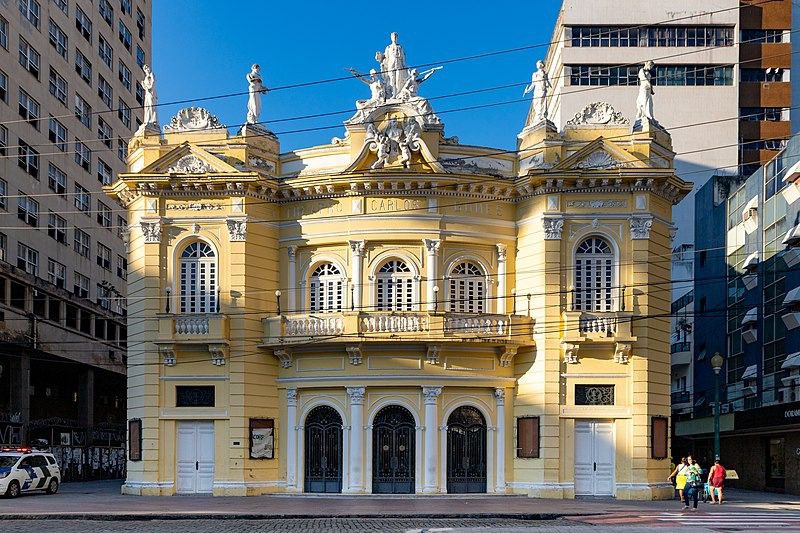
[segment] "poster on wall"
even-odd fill
[[[142,423],[141,419],[131,419],[129,422],[128,435],[129,439],[128,444],[128,458],[132,461],[140,461],[142,458]]]
[[[67,432],[63,432],[61,433],[60,434],[60,445],[65,446],[70,446],[72,441],[71,437],[71,433]]]
[[[274,459],[274,419],[250,419],[250,457],[254,459]]]

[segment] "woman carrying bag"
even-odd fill
[[[683,510],[689,510],[689,499],[692,498],[693,502],[693,511],[697,510],[699,494],[700,490],[702,490],[704,483],[701,476],[702,470],[698,464],[693,460],[691,456],[687,456],[687,460],[689,465],[686,469],[686,484],[684,490],[684,505]]]
[[[679,495],[679,500],[683,501],[684,497],[684,491],[686,483],[686,472],[689,466],[689,464],[686,457],[682,457],[680,463],[675,468],[668,478],[669,481],[675,480],[675,487],[678,491]]]

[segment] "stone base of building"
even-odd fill
[[[626,500],[669,500],[674,499],[674,487],[668,483],[621,483],[616,485],[616,498]]]

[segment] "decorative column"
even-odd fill
[[[288,260],[287,279],[287,308],[286,306],[287,313],[297,313],[297,308],[296,304],[297,300],[297,293],[298,289],[296,277],[296,260],[297,246],[292,245],[287,247]]]
[[[422,239],[427,252],[427,289],[426,294],[428,311],[434,311],[436,307],[436,300],[437,296],[434,289],[437,285],[438,269],[438,257],[441,241],[433,239]]]
[[[494,391],[496,402],[497,429],[496,434],[496,447],[495,451],[496,459],[496,486],[495,491],[499,493],[506,493],[505,468],[505,455],[506,451],[505,438],[506,434],[505,423],[505,389],[497,387]]]
[[[286,481],[288,490],[296,489],[297,443],[296,413],[297,409],[297,388],[289,388],[286,391],[287,399],[286,446],[286,463],[287,477]]]
[[[424,439],[424,482],[423,493],[434,493],[439,492],[436,478],[437,468],[437,439],[438,417],[438,400],[443,388],[442,386],[425,386],[422,388],[424,397],[425,409],[425,417],[424,424],[425,428]]]
[[[351,305],[353,309],[357,311],[361,310],[362,302],[363,277],[362,268],[362,263],[365,247],[365,241],[360,241],[350,240],[349,245],[351,250],[352,272],[351,279],[352,293],[352,300]]]
[[[355,493],[361,493],[364,489],[364,485],[362,465],[363,465],[364,407],[365,386],[347,387],[347,391],[350,401],[350,422],[351,426],[349,451],[350,455],[349,460],[349,485],[348,492]]]
[[[506,260],[507,256],[507,245],[499,243],[496,244],[497,252],[497,259],[498,263],[497,272],[498,283],[497,284],[496,307],[496,314],[506,314],[506,288],[507,266]]]

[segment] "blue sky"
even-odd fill
[[[160,103],[248,91],[245,76],[252,63],[259,63],[268,88],[346,76],[346,66],[365,72],[377,65],[373,55],[388,44],[390,31],[398,31],[409,64],[414,65],[549,42],[561,0],[471,2],[411,2],[228,0],[154,0],[153,5],[153,64]],[[515,83],[526,83],[537,59],[545,57],[546,45],[535,49],[447,64],[421,87],[421,95],[431,97]],[[263,98],[261,120],[274,120],[353,109],[355,99],[368,98],[368,88],[354,79],[305,87],[272,91]],[[529,104],[519,102],[481,109],[441,114],[448,136],[458,135],[463,144],[476,144],[508,149],[515,147],[516,134],[522,128]],[[348,113],[320,118],[285,121],[268,125],[279,134],[282,151],[328,143],[332,137],[344,135],[343,121],[349,117]],[[245,121],[247,96],[242,95],[210,101],[160,106],[159,117],[163,125],[181,107],[196,104],[207,108],[231,128]],[[522,86],[470,95],[432,100],[435,112],[520,99]],[[329,126],[333,128],[297,133],[288,131]]]

